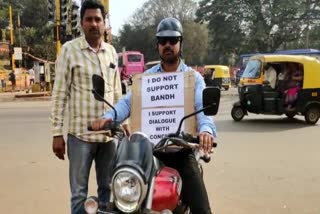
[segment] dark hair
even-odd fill
[[[106,12],[104,7],[102,3],[98,0],[85,0],[82,5],[80,11],[80,17],[82,22],[85,12],[85,10],[90,9],[100,9],[103,17],[103,20],[105,20]]]

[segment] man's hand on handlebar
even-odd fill
[[[129,137],[131,134],[130,126],[127,124],[123,124],[122,127],[125,132],[125,134]]]
[[[213,135],[207,132],[201,132],[199,135],[199,143],[201,150],[202,148],[205,153],[210,153],[212,149],[212,144],[213,146],[214,140]]]
[[[103,130],[105,125],[108,123],[111,123],[112,121],[112,119],[110,118],[106,119],[98,119],[91,122],[91,124],[92,130],[96,131]]]

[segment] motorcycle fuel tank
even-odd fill
[[[155,180],[155,184],[153,196],[152,206],[152,210],[157,211],[161,211],[165,209],[167,209],[174,210],[176,207],[179,201],[182,185],[181,177],[180,177],[179,173],[175,169],[167,167],[163,167],[160,171]]]

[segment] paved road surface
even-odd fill
[[[211,162],[205,165],[205,179],[214,213],[226,214],[320,214],[320,142],[319,123],[315,126],[307,126],[302,117],[290,121],[284,117],[251,115],[238,123],[232,121],[230,114],[231,104],[237,98],[233,96],[222,96],[219,114],[216,118],[219,134],[219,145]],[[50,101],[35,102],[0,102],[0,128],[1,132],[0,155],[0,204],[3,209],[10,210],[10,213],[45,213],[52,214],[69,212],[68,162],[57,160],[51,151],[50,123],[48,119],[50,110]],[[94,195],[96,187],[94,177],[92,177],[90,185],[90,193]]]

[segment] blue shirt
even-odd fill
[[[130,91],[126,96],[119,100],[119,101],[115,106],[117,113],[117,121],[122,122],[130,116],[131,106],[131,98],[132,94]],[[197,125],[199,133],[203,132],[207,132],[211,133],[216,138],[216,127],[213,120],[212,116],[207,116],[202,112],[197,115]],[[195,112],[203,108],[202,96],[202,92],[205,87],[205,83],[203,78],[200,73],[195,71],[195,94],[194,98],[195,108]],[[158,64],[144,72],[149,74],[153,73],[157,73],[166,72],[162,69],[161,64]],[[193,69],[182,62],[178,66],[177,72],[185,72],[193,70]],[[103,118],[114,118],[114,113],[111,109],[104,114]]]

